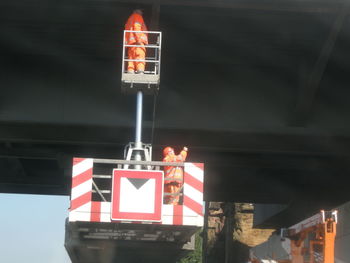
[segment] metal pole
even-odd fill
[[[137,94],[137,99],[136,120],[136,124],[135,141],[135,145],[136,151],[135,160],[137,161],[141,161],[141,155],[140,150],[142,147],[142,140],[141,142],[142,134],[142,117],[143,99],[143,95],[142,91],[138,91]],[[135,165],[135,169],[141,169],[141,165]]]
[[[141,147],[142,128],[142,115],[143,99],[143,95],[142,91],[138,91],[137,94],[137,102],[136,121],[136,126],[135,143],[137,148]]]
[[[209,211],[209,206],[210,202],[208,201],[205,202],[204,220],[203,232],[202,239],[203,237],[202,248],[202,263],[207,263],[207,259],[208,251],[207,252],[208,244],[208,229]]]
[[[233,203],[228,202],[228,203],[225,204],[225,212],[226,216],[225,223],[225,263],[230,263],[232,260],[232,254],[233,236],[233,227],[232,223],[233,217],[233,207],[232,209]]]
[[[122,57],[123,55],[122,60],[122,76],[125,72],[125,30],[123,33],[123,52]]]

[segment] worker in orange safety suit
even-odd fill
[[[182,167],[168,166],[164,166],[164,179],[165,177],[164,186],[164,193],[173,195],[165,195],[165,204],[171,204],[175,205],[179,204],[180,199],[180,195],[181,189],[183,185],[183,171]],[[187,146],[183,148],[179,155],[175,155],[174,149],[170,147],[166,147],[163,151],[164,159],[163,157],[163,162],[184,162],[186,159],[188,150]]]
[[[126,32],[125,39],[125,45],[138,45],[143,47],[128,47],[128,59],[134,59],[145,60],[146,56],[146,48],[142,46],[149,44],[148,43],[148,37],[146,33]],[[147,31],[147,28],[142,17],[143,13],[141,9],[135,9],[132,14],[128,19],[125,25],[125,30],[142,31]],[[127,70],[128,73],[134,73],[136,70],[136,73],[143,73],[145,69],[145,62],[132,61],[128,61]]]

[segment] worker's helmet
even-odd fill
[[[133,13],[137,13],[138,14],[143,15],[143,9],[139,8],[137,8],[133,10]]]
[[[165,149],[164,147],[163,154],[165,156],[167,156],[170,152],[174,152],[174,149],[171,147],[166,147]]]

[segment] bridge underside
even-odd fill
[[[73,156],[119,159],[123,157],[123,146],[134,140],[135,98],[120,93],[121,43],[123,25],[133,8],[138,4],[145,8],[145,19],[151,30],[159,29],[163,32],[162,67],[160,92],[157,98],[145,97],[143,142],[154,144],[153,160],[160,160],[162,147],[170,145],[179,150],[185,145],[190,149],[189,161],[205,162],[205,199],[209,201],[227,201],[289,204],[290,214],[303,207],[312,213],[322,207],[334,206],[349,200],[347,184],[350,167],[350,125],[348,118],[350,111],[348,82],[350,54],[347,50],[349,45],[349,15],[347,1],[338,0],[330,4],[326,1],[265,1],[263,6],[259,1],[242,2],[222,1],[135,1],[135,4],[120,0],[102,1],[62,1],[48,4],[40,0],[29,0],[21,5],[3,0],[0,5],[1,38],[0,155],[0,191],[6,193],[21,193],[69,195],[71,175],[71,160]],[[157,109],[153,115],[154,101]]]

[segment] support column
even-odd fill
[[[207,263],[207,259],[208,239],[208,229],[209,211],[209,201],[205,201],[204,221],[203,231],[202,240],[203,238],[202,247],[202,263]]]
[[[225,204],[225,212],[226,216],[225,225],[225,263],[230,263],[232,260],[233,236],[233,223],[232,225],[233,218],[233,214],[234,212],[233,207],[233,203],[229,203],[229,202]]]
[[[324,225],[324,230],[325,234],[324,239],[324,263],[334,263],[334,250],[336,231],[336,222],[335,222],[332,220],[327,220],[325,224]]]
[[[137,101],[136,118],[136,122],[135,141],[135,146],[136,150],[135,159],[137,161],[141,161],[142,159],[141,155],[142,143],[142,117],[143,99],[143,95],[142,91],[138,91],[137,94]],[[141,169],[141,165],[135,165],[135,169]]]

